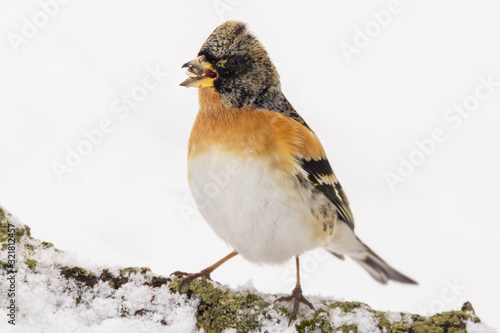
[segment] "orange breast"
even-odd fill
[[[295,173],[298,167],[294,156],[317,159],[326,158],[322,147],[315,134],[299,123],[284,116],[278,112],[248,108],[237,109],[226,106],[220,99],[218,93],[212,88],[199,89],[200,101],[200,109],[194,124],[189,141],[189,148],[188,157],[204,153],[210,150],[214,149],[241,155],[246,155],[267,160],[270,166],[280,168],[287,172]]]

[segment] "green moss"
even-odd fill
[[[23,236],[25,236],[31,239],[32,239],[30,231],[30,227],[26,226],[17,226],[16,229],[14,238],[16,243],[18,244],[20,243]]]
[[[62,275],[68,279],[73,279],[87,286],[92,287],[99,281],[95,274],[84,269],[79,267],[68,267],[66,266],[61,269],[61,275]]]
[[[259,320],[263,317],[278,323],[284,319],[289,318],[290,314],[286,308],[278,304],[271,304],[263,300],[260,296],[250,293],[246,294],[227,290],[222,290],[209,283],[198,280],[194,280],[190,285],[182,287],[189,297],[196,296],[200,298],[197,314],[197,326],[204,329],[208,332],[221,332],[226,329],[234,329],[238,332],[248,332],[259,331],[261,326]],[[339,332],[346,333],[350,332],[357,333],[358,329],[357,324],[334,327],[330,320],[330,312],[335,309],[340,309],[343,313],[347,313],[360,310],[369,312],[377,319],[380,332],[397,333],[409,332],[418,333],[466,333],[466,321],[480,321],[474,314],[471,305],[464,305],[464,311],[454,311],[446,312],[429,317],[401,313],[401,319],[394,321],[389,320],[384,312],[374,310],[364,303],[354,302],[324,301],[322,306],[314,312],[305,315],[299,310],[298,318],[294,324],[297,332],[302,333],[316,332],[327,333]],[[180,279],[175,279],[168,285],[172,291],[177,292]],[[282,316],[269,315],[271,308]]]
[[[3,270],[8,270],[9,266],[8,264],[2,261],[0,261],[0,269]]]
[[[3,251],[7,250],[8,246],[8,244],[6,243],[2,243],[2,249]]]
[[[100,272],[96,274],[88,271],[80,267],[66,267],[60,267],[61,275],[68,279],[72,279],[88,287],[93,287],[100,281],[107,283],[111,288],[115,289],[119,289],[123,284],[128,283],[129,279],[128,277],[124,277],[120,275],[115,276],[109,272],[109,270],[105,269]]]
[[[8,236],[8,222],[4,219],[0,219],[0,242],[4,242],[7,240]]]
[[[195,295],[200,298],[197,314],[197,326],[204,329],[208,332],[221,332],[226,329],[233,328],[239,333],[258,331],[261,327],[259,320],[259,315],[263,309],[269,307],[270,303],[263,300],[261,297],[254,294],[245,294],[228,290],[223,290],[215,287],[211,284],[200,280],[195,280],[187,286],[182,288],[190,298]],[[179,286],[179,279],[175,279],[169,284],[169,288],[173,291],[177,291]]]
[[[120,275],[123,276],[127,276],[131,274],[132,273],[138,273],[139,269],[140,268],[134,267],[128,267],[120,270]]]
[[[379,319],[378,326],[382,331],[385,331],[389,333],[402,333],[409,332],[411,327],[409,323],[404,319],[405,315],[406,314],[402,313],[401,314],[402,319],[399,321],[392,322],[388,320],[384,312],[376,311],[375,313],[375,317]]]
[[[9,230],[9,223],[5,215],[4,211],[0,209],[0,243],[6,242],[9,236],[8,232]],[[20,243],[21,239],[24,235],[26,235],[31,238],[30,235],[30,228],[27,226],[17,226],[15,231],[14,238],[14,239],[17,244]]]
[[[379,328],[390,333],[401,333],[405,332],[422,333],[437,333],[441,332],[452,333],[466,333],[466,321],[479,322],[479,318],[473,313],[472,307],[469,302],[465,303],[462,311],[453,311],[445,312],[428,317],[424,317],[419,315],[411,315],[412,324],[409,324],[404,318],[406,314],[401,314],[403,319],[392,323],[387,320],[383,312],[377,312],[377,316],[379,319]]]
[[[402,333],[409,332],[410,330],[410,324],[407,322],[403,321],[399,321],[391,324],[387,330],[390,333]]]
[[[308,318],[298,321],[295,325],[296,330],[300,333],[317,332],[329,333],[339,331],[334,329],[330,322],[329,317],[329,311],[323,308],[320,308]]]
[[[251,303],[257,300],[258,300],[258,296],[254,294],[248,293],[250,294],[247,294],[245,298],[246,302],[250,304]]]
[[[424,317],[416,315],[412,316],[413,321],[412,328],[412,332],[418,333],[431,332],[429,333],[448,332],[459,333],[466,332],[466,321],[478,322],[481,320],[471,312],[459,311],[450,311],[437,314],[430,317]]]
[[[378,326],[381,330],[384,330],[391,333],[390,330],[391,324],[389,320],[386,317],[384,313],[377,313],[375,316],[379,319]]]
[[[30,269],[34,271],[37,265],[37,261],[35,260],[30,259],[26,259],[25,262],[25,263]]]
[[[467,301],[467,302],[464,303],[461,309],[461,311],[471,313],[469,314],[475,315],[475,312],[473,308],[471,303]]]
[[[343,312],[350,312],[354,309],[356,309],[364,307],[369,308],[366,304],[359,302],[340,302],[336,301],[338,302],[329,303],[328,306],[332,309],[336,308],[340,308]]]
[[[44,249],[50,248],[55,246],[51,243],[47,242],[42,242],[41,244]]]
[[[254,294],[253,294],[250,293],[245,296],[245,301],[250,305],[255,305],[259,307],[259,309],[262,309],[267,308],[270,304],[270,303],[265,301],[260,297]]]
[[[145,275],[143,274],[147,274],[151,273],[151,269],[148,267],[141,267],[139,273]]]
[[[17,227],[19,228],[16,228],[15,235],[21,237],[25,234],[25,229],[21,227]]]
[[[88,271],[80,267],[70,267],[66,266],[61,269],[66,272],[71,272],[72,275],[76,277],[77,276],[91,277],[94,276],[94,273]]]
[[[344,333],[353,332],[358,332],[356,325],[348,325],[337,327],[332,326],[330,319],[330,310],[339,309],[344,313],[348,313],[357,309],[371,312],[374,316],[378,313],[365,304],[360,302],[323,301],[323,306],[306,318],[301,319],[295,326],[298,333],[315,332],[323,332],[321,333],[340,332]],[[390,326],[390,322],[384,317],[383,317],[385,325],[386,331]],[[382,316],[378,317],[382,319]]]
[[[277,310],[284,318],[290,317],[291,314],[288,309],[281,305],[280,304],[282,303],[278,303],[274,305],[275,310]]]
[[[196,314],[197,326],[211,333],[232,329],[239,333],[260,331],[262,318],[280,324],[284,320],[288,323],[290,304],[270,303],[255,294],[221,289],[211,284],[195,279],[191,284],[185,286],[182,291],[189,297],[199,298],[199,304]],[[378,327],[381,332],[396,333],[410,332],[415,333],[466,333],[466,321],[479,322],[479,318],[475,314],[471,304],[467,301],[460,311],[453,311],[445,312],[428,317],[406,314],[402,314],[401,319],[396,321],[389,320],[386,313],[374,310],[364,303],[355,302],[323,301],[317,311],[304,314],[304,306],[300,307],[298,318],[293,324],[299,333],[314,332],[320,333],[347,332],[358,332],[358,327],[354,325],[334,327],[330,320],[331,310],[338,309],[345,313],[361,310],[370,312],[378,322]],[[79,267],[57,267],[64,277],[77,281],[77,293],[76,304],[81,304],[86,287],[92,287],[100,281],[107,283],[112,289],[119,289],[123,284],[128,283],[130,274],[142,274],[146,279],[146,285],[152,288],[160,288],[165,284],[174,292],[178,292],[179,279],[172,279],[159,276],[150,276],[150,268],[128,267],[121,270],[119,275],[115,276],[105,269],[97,273],[91,272]],[[8,224],[4,211],[0,209],[0,241],[2,250],[7,250]],[[15,240],[19,244],[22,239],[31,238],[29,226],[16,227]],[[121,317],[146,315],[147,310],[131,311],[121,310]],[[38,263],[32,259],[25,259],[25,264],[34,271]],[[28,251],[35,251],[35,246],[30,242],[23,245]],[[4,262],[0,262],[0,270],[6,270],[10,267]],[[42,248],[47,249],[54,246],[50,243],[42,242]]]
[[[150,268],[146,267],[126,267],[128,268],[121,269],[120,272],[120,276],[128,276],[131,274],[140,274],[144,275],[151,272]]]
[[[349,325],[345,326],[339,327],[342,333],[358,333],[358,329],[356,325]]]

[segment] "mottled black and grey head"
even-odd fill
[[[281,91],[279,75],[262,44],[256,38],[253,34],[248,31],[246,24],[236,21],[228,21],[216,28],[204,43],[199,52],[197,58],[183,65],[188,68],[187,72],[190,77],[181,84],[182,86],[203,88],[212,87],[220,94],[221,100],[230,106],[235,108],[252,107],[280,112],[286,116],[307,125],[290,104]]]
[[[280,85],[278,73],[262,44],[248,30],[245,24],[241,22],[229,21],[216,28],[203,45],[198,55],[205,56],[208,61],[213,64],[219,77],[214,81],[214,86],[225,102],[235,107],[253,106],[260,95],[264,93],[271,87],[279,87]]]
[[[245,23],[235,21],[228,21],[216,28],[203,44],[196,59],[183,65],[188,68],[188,73],[191,77],[180,85],[191,86],[202,88],[213,86],[219,93],[223,101],[235,107],[250,106],[263,91],[273,87],[279,87],[279,76],[267,53],[261,43],[248,30]]]

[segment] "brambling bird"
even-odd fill
[[[251,262],[270,264],[284,263],[291,258],[296,257],[297,283],[291,295],[276,301],[294,301],[290,322],[296,318],[299,304],[303,303],[314,309],[313,305],[302,296],[299,272],[299,255],[320,246],[342,260],[347,255],[363,267],[374,279],[384,284],[389,280],[412,284],[416,282],[392,268],[360,240],[354,233],[354,219],[345,193],[332,170],[319,139],[286,98],[280,88],[280,77],[263,46],[242,22],[228,21],[215,29],[202,46],[197,58],[185,64],[189,77],[180,86],[199,88],[199,110],[189,139],[188,160],[188,179],[195,202],[204,218],[217,235],[233,248],[233,252],[213,265],[195,274],[174,272],[184,277],[179,285],[196,278],[210,279],[210,273],[227,260],[239,254]]]

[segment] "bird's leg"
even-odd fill
[[[234,251],[229,254],[214,264],[204,269],[198,273],[191,274],[179,271],[174,272],[170,275],[177,275],[184,276],[180,282],[179,287],[179,292],[184,284],[184,283],[188,282],[200,277],[205,281],[207,280],[211,280],[210,274],[217,268],[225,262],[238,254],[238,252]]]
[[[275,302],[288,301],[294,300],[294,304],[289,323],[290,327],[291,322],[296,319],[299,306],[300,303],[304,303],[310,308],[315,311],[314,306],[307,299],[303,297],[302,291],[300,283],[299,262],[299,258],[300,257],[296,256],[296,269],[297,281],[296,286],[292,292],[290,296],[285,297],[281,297],[275,300]]]

